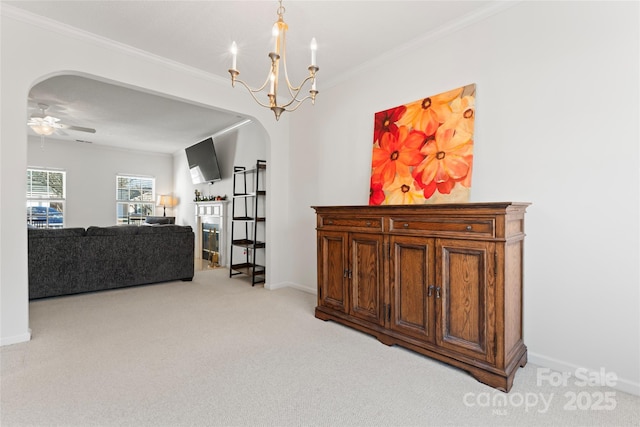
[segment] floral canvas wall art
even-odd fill
[[[449,91],[376,113],[374,123],[372,166],[369,205],[396,204],[412,204],[465,202],[469,200],[473,155],[475,108],[475,83]]]

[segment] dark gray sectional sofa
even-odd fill
[[[139,226],[132,225],[105,227],[48,229],[28,229],[28,239],[29,299],[65,295],[176,280],[191,281],[194,275],[194,235],[191,226],[167,225]]]

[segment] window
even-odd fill
[[[64,224],[65,198],[66,188],[66,172],[57,170],[35,169],[27,169],[26,212],[26,218],[29,225],[41,228],[62,228]]]
[[[154,205],[155,183],[155,179],[147,177],[117,175],[116,181],[117,224],[137,224],[144,221],[145,217],[154,214],[155,204]]]

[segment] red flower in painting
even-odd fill
[[[381,136],[379,147],[374,145],[372,159],[373,174],[380,174],[384,185],[387,186],[394,180],[396,173],[400,176],[410,176],[410,167],[417,165],[423,160],[424,155],[420,153],[420,148],[427,137],[423,132],[417,131],[410,131],[405,127],[399,127],[397,133],[387,132]]]
[[[423,172],[415,174],[415,181],[417,186],[423,190],[423,195],[425,199],[429,199],[437,190],[440,194],[450,194],[456,183],[456,181],[451,179],[443,182],[438,183],[434,180],[430,181],[428,184],[424,184],[422,177]]]
[[[441,129],[436,133],[436,138],[429,141],[420,150],[421,154],[425,156],[423,161],[414,169],[413,174],[419,184],[424,190],[425,198],[430,197],[436,189],[443,194],[449,194],[451,190],[458,181],[464,184],[468,183],[467,177],[471,169],[473,159],[472,155],[473,145],[471,134],[453,129]]]
[[[380,140],[383,134],[387,132],[396,133],[398,129],[398,127],[395,122],[399,120],[406,111],[406,106],[402,105],[391,109],[379,112],[375,114],[374,133],[374,143]]]
[[[378,174],[371,175],[370,186],[370,192],[369,205],[380,205],[384,202],[385,198],[385,194],[383,190],[383,185],[382,176]]]

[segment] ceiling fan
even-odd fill
[[[83,132],[94,133],[97,131],[92,128],[68,125],[68,124],[61,123],[60,119],[46,114],[46,110],[50,107],[46,104],[38,103],[38,107],[41,111],[32,114],[27,124],[33,131],[42,136],[47,136],[53,134],[56,130],[63,129]]]

